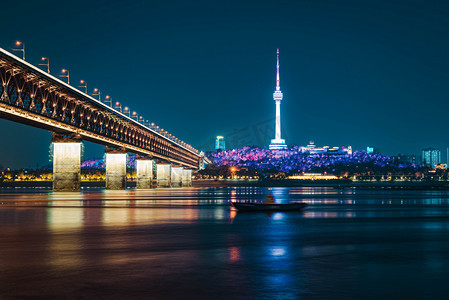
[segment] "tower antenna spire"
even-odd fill
[[[279,65],[279,48],[277,48],[277,67],[276,84],[276,90],[279,91],[280,89],[280,82]]]

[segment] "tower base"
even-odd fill
[[[270,144],[269,147],[270,150],[282,150],[287,148],[287,146],[284,139],[272,139]]]

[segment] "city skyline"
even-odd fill
[[[445,18],[448,8],[447,4],[426,5],[420,2],[410,2],[405,6],[398,3],[380,2],[367,7],[353,2],[338,5],[328,0],[319,3],[299,2],[285,2],[277,6],[278,14],[270,20],[273,4],[261,2],[257,16],[251,14],[251,2],[244,2],[235,10],[237,4],[211,4],[199,2],[183,6],[181,2],[174,2],[172,6],[161,3],[152,4],[134,3],[124,7],[117,2],[65,4],[49,1],[38,5],[25,1],[30,8],[21,11],[23,23],[15,25],[15,31],[6,31],[0,39],[0,47],[10,50],[18,39],[27,45],[27,62],[37,65],[42,57],[49,57],[51,74],[58,76],[63,68],[70,71],[70,82],[75,88],[80,80],[86,80],[90,94],[94,88],[128,106],[197,148],[210,138],[240,128],[248,127],[272,116],[274,111],[270,97],[272,86],[272,49],[282,48],[284,61],[289,61],[283,68],[283,87],[289,91],[289,101],[284,104],[282,126],[289,139],[289,144],[305,145],[309,139],[323,145],[352,145],[356,150],[375,145],[387,154],[410,153],[418,154],[426,147],[439,148],[443,153],[443,162],[449,142],[445,134],[445,113],[449,108],[446,96],[448,42],[443,38],[449,26]],[[0,119],[3,135],[1,164],[22,167],[41,165],[47,162],[50,133]],[[86,147],[86,157],[102,157],[103,147],[89,143]],[[4,6],[6,24],[13,24],[17,3]],[[40,24],[36,31],[30,32],[29,27],[36,23]],[[23,150],[33,148],[33,154]],[[72,8],[78,15],[68,13]],[[240,80],[234,80],[237,72]]]

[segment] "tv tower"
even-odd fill
[[[279,48],[277,48],[277,62],[276,85],[276,89],[274,93],[273,94],[273,98],[276,104],[276,112],[275,135],[275,139],[272,139],[270,144],[269,147],[270,150],[278,150],[287,148],[287,146],[284,139],[281,139],[281,126],[280,105],[283,98],[283,95],[280,89],[280,85],[279,62]]]

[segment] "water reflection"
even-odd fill
[[[364,298],[368,290],[370,297],[380,299],[384,293],[395,295],[396,286],[402,287],[400,298],[413,298],[423,295],[432,287],[434,299],[449,292],[445,279],[448,273],[449,249],[449,216],[447,191],[396,191],[338,190],[326,188],[274,188],[270,191],[278,202],[306,201],[309,205],[304,212],[239,213],[229,205],[231,201],[262,201],[268,192],[267,188],[238,188],[201,188],[115,191],[89,190],[82,193],[54,193],[40,190],[36,193],[2,191],[0,203],[0,278],[0,298],[91,298],[98,295],[113,296],[118,299],[157,299],[178,298],[182,294],[185,298],[282,299],[313,298],[317,299],[348,298]],[[411,274],[421,285],[410,285]]]

